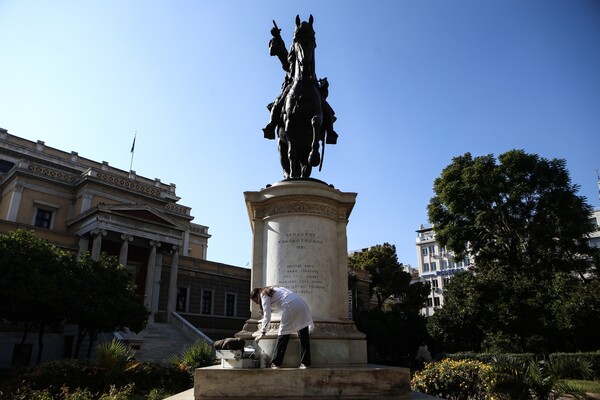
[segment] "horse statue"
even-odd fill
[[[266,138],[274,139],[277,127],[279,155],[285,178],[309,178],[313,167],[322,166],[322,159],[319,149],[319,141],[323,141],[323,152],[325,143],[335,144],[338,136],[333,130],[334,113],[326,101],[328,84],[326,80],[317,80],[315,70],[315,53],[316,43],[313,25],[313,16],[311,15],[308,22],[300,20],[299,16],[296,17],[296,26],[289,55],[280,36],[280,30],[273,20],[274,27],[271,31],[273,38],[270,43],[271,55],[277,55],[286,74],[281,95],[267,107],[271,112],[271,119],[267,127],[263,129]]]

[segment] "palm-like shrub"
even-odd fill
[[[113,339],[112,341],[99,344],[96,350],[98,364],[112,372],[116,372],[124,370],[129,362],[133,360],[135,353],[135,351],[129,346],[120,341]]]
[[[492,389],[498,396],[512,400],[550,400],[559,398],[566,393],[578,398],[584,395],[580,390],[561,379],[568,373],[573,374],[576,370],[578,375],[589,378],[592,374],[591,364],[586,360],[575,358],[564,358],[552,360],[537,360],[532,357],[525,359],[519,359],[512,356],[499,357],[493,365],[493,371],[496,378]]]
[[[199,340],[185,349],[179,357],[175,355],[170,358],[171,362],[178,365],[191,373],[197,368],[209,366],[214,364],[215,356],[213,348],[209,343],[203,340]]]

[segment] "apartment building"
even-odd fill
[[[438,243],[435,238],[435,233],[432,226],[425,227],[422,224],[417,231],[416,245],[417,253],[417,268],[420,282],[429,283],[431,291],[427,299],[427,304],[422,311],[424,315],[429,316],[433,315],[435,309],[443,306],[444,302],[444,291],[445,287],[454,274],[468,269],[472,264],[472,259],[469,257],[456,261],[454,259],[454,253]]]

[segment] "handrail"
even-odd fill
[[[192,340],[196,341],[199,340],[203,340],[212,345],[214,341],[176,312],[171,312],[170,316],[170,320],[171,324],[181,331],[185,335]]]

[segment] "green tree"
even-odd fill
[[[45,241],[35,237],[33,232],[19,229],[12,232],[0,235],[0,317],[9,321],[23,326],[23,332],[20,349],[26,341],[28,334],[32,329],[37,328],[38,334],[38,345],[37,362],[40,363],[43,350],[43,336],[48,328],[59,326],[65,316],[67,304],[64,292],[63,284],[67,278],[63,265],[72,262],[71,255],[50,244]]]
[[[377,307],[359,309],[356,313],[356,322],[358,329],[367,334],[367,340],[372,351],[370,357],[377,362],[389,364],[408,365],[412,359],[418,346],[427,339],[427,333],[425,325],[425,319],[419,312],[424,305],[430,288],[422,283],[411,284],[411,275],[404,271],[403,265],[398,262],[395,246],[385,243],[371,247],[365,251],[352,254],[348,260],[351,279],[354,270],[362,270],[368,272],[370,283],[370,295],[377,299]]]
[[[455,159],[434,182],[434,195],[428,207],[429,220],[434,224],[437,241],[454,251],[457,260],[469,255],[474,258],[476,275],[454,277],[446,289],[444,307],[433,315],[429,327],[430,334],[457,344],[461,334],[469,334],[468,344],[474,351],[481,348],[514,351],[545,351],[569,345],[563,340],[566,327],[571,335],[572,346],[582,349],[588,346],[597,346],[598,341],[583,343],[580,338],[582,322],[571,317],[577,307],[573,303],[573,293],[589,297],[597,292],[595,283],[597,266],[589,261],[598,259],[597,249],[589,247],[588,236],[594,228],[588,219],[592,210],[583,197],[577,195],[578,185],[572,185],[564,160],[549,160],[518,150],[513,150],[498,156],[498,164],[492,155],[474,158],[468,153]],[[587,326],[600,323],[600,313],[594,307],[584,306],[581,311],[589,320],[584,322]]]
[[[136,333],[142,330],[146,326],[150,312],[144,305],[141,297],[135,293],[135,287],[127,271],[115,258],[104,253],[96,260],[92,259],[88,253],[84,253],[80,258],[73,271],[74,289],[69,292],[74,300],[69,312],[69,321],[78,325],[78,335],[74,355],[78,357],[83,339],[87,336],[89,344],[88,349],[88,359],[93,345],[100,333],[121,330],[128,328]]]
[[[396,296],[405,296],[406,289],[411,280],[411,275],[404,271],[403,265],[398,262],[395,246],[385,243],[382,245],[377,245],[372,247],[365,251],[355,253],[350,256],[348,262],[350,271],[359,269],[368,272],[370,280],[370,296],[375,295],[379,309],[383,310],[385,302],[392,299]]]

